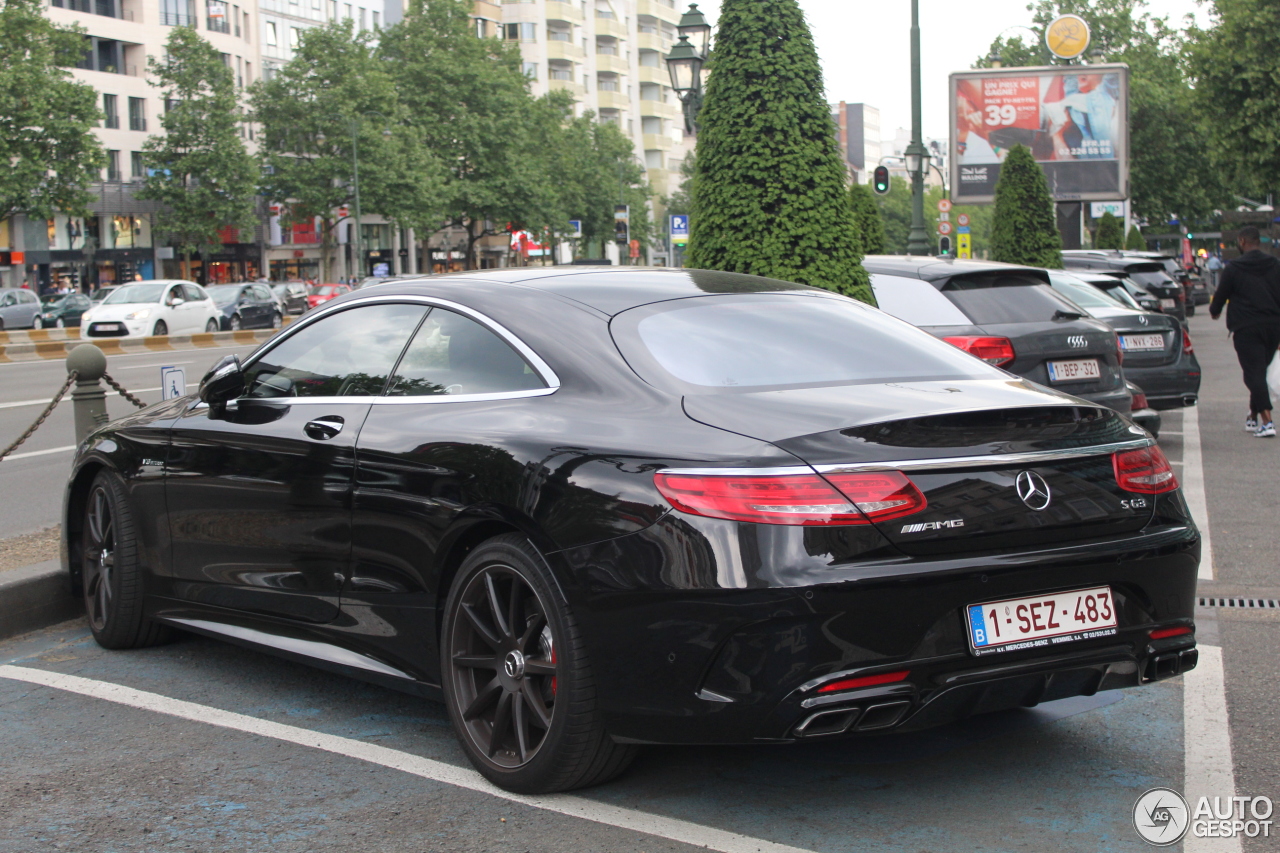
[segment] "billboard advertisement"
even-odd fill
[[[1128,197],[1128,67],[1119,64],[973,70],[950,75],[951,133],[951,183],[953,200],[959,203],[991,203],[1003,160],[1016,144],[1026,145],[1045,171],[1051,193],[1057,201],[1117,200]]]

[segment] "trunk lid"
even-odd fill
[[[1152,518],[1154,499],[1123,491],[1115,480],[1110,448],[1141,443],[1142,432],[1111,411],[1016,380],[877,384],[685,397],[685,413],[699,422],[774,443],[811,465],[838,485],[840,477],[878,470],[902,470],[929,501],[924,511],[875,524],[881,533],[907,554],[926,555],[1037,546],[1135,532]]]

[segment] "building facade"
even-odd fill
[[[842,101],[831,106],[832,118],[835,123],[838,145],[852,180],[863,184],[868,183],[882,156],[882,146],[880,120],[880,110],[864,103],[850,104]]]

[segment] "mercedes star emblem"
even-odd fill
[[[1030,471],[1023,471],[1016,477],[1016,488],[1019,496],[1026,506],[1035,511],[1044,511],[1050,504],[1052,499],[1050,487],[1042,476]]]

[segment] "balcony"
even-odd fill
[[[607,18],[597,16],[595,20],[596,30],[597,35],[605,35],[623,39],[628,38],[628,33],[624,24],[616,18]]]
[[[120,125],[120,118],[118,114],[109,114],[105,116],[104,123],[104,127],[108,129],[119,129]]]
[[[670,136],[665,134],[655,134],[645,133],[643,136],[643,143],[645,150],[656,150],[667,151],[674,147],[674,143]]]
[[[586,88],[580,83],[575,82],[571,79],[551,79],[548,84],[550,90],[555,91],[565,91],[570,93],[573,97],[575,101],[583,101],[586,96]]]
[[[196,27],[198,16],[161,10],[160,15],[160,23],[165,26],[177,26]]]
[[[225,17],[206,17],[206,26],[209,31],[226,34],[230,34],[231,30],[230,24]]]
[[[654,17],[677,25],[683,12],[676,8],[675,0],[637,0],[636,7],[636,15],[645,15]]]
[[[671,47],[670,43],[663,39],[660,33],[640,32],[637,37],[637,45],[640,50],[653,50],[658,52],[662,55],[669,53]]]
[[[596,56],[596,63],[597,71],[624,74],[629,73],[629,68],[627,63],[621,56],[597,53]]]
[[[569,0],[547,0],[546,7],[546,18],[553,21],[558,20],[582,24],[584,19],[580,6],[576,3]]]
[[[141,131],[145,132],[147,129],[147,123],[145,118],[139,117],[131,117],[129,123],[129,129],[133,131]]]
[[[669,86],[671,82],[669,72],[664,62],[661,66],[640,66],[638,75],[641,83],[646,83]]]
[[[677,102],[670,103],[654,100],[640,99],[639,104],[641,117],[659,117],[674,120],[678,118],[683,126],[683,117],[682,106]]]
[[[562,60],[579,63],[585,61],[585,54],[581,46],[572,42],[558,41],[553,40],[547,42],[547,55],[549,60]]]
[[[597,93],[598,108],[602,110],[613,109],[622,111],[630,109],[630,102],[625,93],[616,91],[606,91],[602,90]]]

